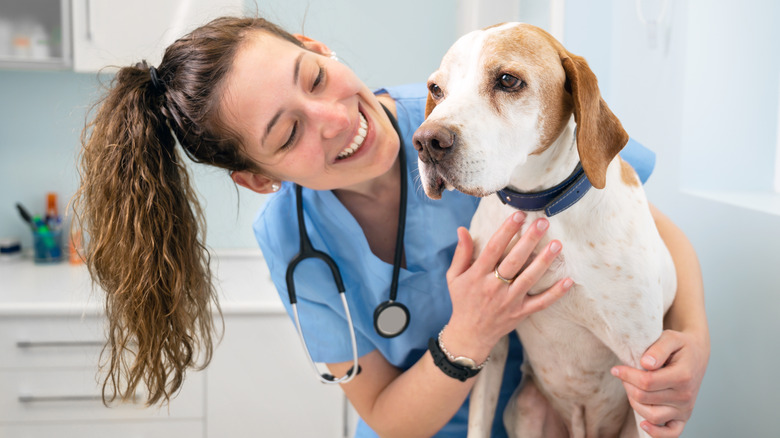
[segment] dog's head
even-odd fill
[[[570,53],[548,33],[534,26],[518,23],[509,23],[491,27],[465,35],[454,44],[443,58],[440,68],[429,77],[426,120],[414,134],[414,144],[419,154],[420,170],[425,191],[430,198],[438,199],[446,185],[475,196],[487,196],[505,187],[516,168],[525,163],[530,155],[542,153],[556,141],[573,115],[577,124],[577,146],[584,170],[595,188],[604,188],[608,164],[628,141],[628,135],[600,96],[596,78],[583,58]]]

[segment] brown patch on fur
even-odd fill
[[[561,65],[556,46],[551,44],[554,38],[541,29],[532,26],[520,25],[487,35],[482,48],[482,56],[485,61],[485,78],[481,86],[481,93],[491,104],[497,114],[501,114],[503,103],[510,99],[523,99],[524,96],[537,95],[541,104],[540,112],[544,118],[538,121],[541,128],[540,147],[531,154],[538,154],[549,148],[558,137],[570,119],[573,109],[572,99],[565,89],[566,77]],[[526,82],[526,88],[513,92],[505,92],[495,89],[496,82],[502,74],[509,74]]]
[[[424,115],[426,119],[427,119],[431,112],[432,112],[436,105],[436,103],[433,99],[429,91],[428,93],[426,102],[425,113]]]
[[[506,22],[502,22],[500,23],[496,23],[498,24],[491,25],[482,29],[483,30],[487,30],[498,27],[502,26],[507,23]]]
[[[605,187],[607,166],[628,141],[628,135],[617,118],[611,111],[601,97],[597,80],[584,58],[568,52],[557,40],[544,30],[532,26],[520,25],[487,36],[483,48],[483,57],[487,60],[485,69],[488,73],[482,87],[482,92],[499,114],[504,98],[521,98],[523,94],[538,93],[541,104],[540,113],[545,117],[539,121],[541,129],[540,147],[532,154],[542,153],[557,139],[573,112],[577,126],[577,137],[578,151],[585,171],[593,186],[599,189]],[[495,80],[505,72],[526,81],[528,88],[516,93],[503,93],[495,90]]]
[[[578,150],[583,167],[588,178],[594,187],[599,189],[604,188],[606,181],[606,171],[609,164],[628,141],[629,137],[619,120],[611,111],[601,97],[597,80],[584,58],[572,54],[565,50],[562,54],[562,64],[570,84],[574,101],[574,113],[577,126],[577,140]]]
[[[626,185],[636,187],[640,186],[640,181],[633,167],[629,163],[624,160],[620,159],[621,169],[621,179]]]

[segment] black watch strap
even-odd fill
[[[441,349],[437,339],[433,338],[430,338],[428,344],[428,348],[431,353],[434,362],[438,368],[448,376],[459,380],[463,382],[479,373],[480,369],[474,369],[450,362],[444,353]]]

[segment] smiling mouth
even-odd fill
[[[364,115],[359,111],[359,119],[360,125],[357,133],[352,140],[349,146],[344,149],[337,155],[337,159],[339,160],[348,158],[352,155],[359,150],[365,140],[367,133],[367,121]]]

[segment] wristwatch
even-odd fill
[[[481,370],[477,368],[472,368],[456,363],[450,361],[441,349],[438,341],[433,337],[429,339],[428,348],[431,353],[435,365],[448,376],[459,380],[463,382],[469,378],[475,376]]]
[[[481,370],[488,361],[489,357],[481,364],[477,365],[476,361],[466,356],[461,356],[455,357],[446,349],[441,341],[442,333],[444,329],[439,334],[438,339],[430,338],[428,345],[429,350],[437,367],[443,371],[447,375],[462,381],[474,376]]]

